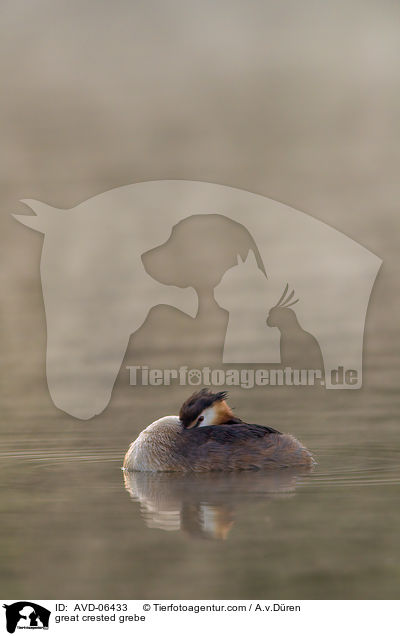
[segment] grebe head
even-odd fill
[[[233,417],[233,413],[225,400],[227,393],[223,391],[217,393],[213,393],[206,388],[194,393],[194,394],[184,402],[179,413],[179,417],[183,427],[187,429],[197,427],[222,424],[228,421]]]

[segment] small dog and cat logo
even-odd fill
[[[6,612],[6,623],[7,631],[12,634],[14,633],[16,629],[48,629],[49,621],[51,612],[47,609],[35,603],[28,601],[20,601],[9,605],[4,604],[3,606]]]

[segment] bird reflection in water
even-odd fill
[[[294,495],[300,477],[310,473],[311,469],[285,470],[272,472],[256,471],[209,473],[179,473],[123,472],[125,486],[133,500],[140,503],[141,514],[147,526],[167,531],[182,531],[194,537],[217,540],[226,540],[235,521],[235,512],[241,504],[248,501],[263,500],[267,502],[277,498]]]

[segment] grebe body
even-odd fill
[[[125,457],[123,467],[129,471],[176,472],[198,472],[266,469],[297,467],[311,467],[314,461],[310,452],[294,437],[269,427],[246,423],[235,417],[225,400],[226,392],[214,394],[207,390],[202,390],[189,398],[181,408],[179,416],[166,416],[154,422],[141,432],[137,439],[130,446]]]

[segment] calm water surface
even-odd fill
[[[293,431],[314,453],[319,463],[312,474],[254,472],[222,475],[124,475],[121,466],[125,449],[138,430],[160,414],[170,412],[182,394],[161,389],[158,394],[142,390],[142,408],[131,414],[127,405],[111,408],[109,414],[95,424],[81,423],[72,426],[66,415],[48,419],[22,417],[6,422],[1,451],[1,577],[3,598],[32,597],[32,590],[40,598],[398,598],[400,577],[399,502],[400,487],[399,444],[395,416],[397,393],[373,391],[287,394],[282,413],[283,394],[237,392],[232,396],[251,421],[274,422],[280,429]]]

